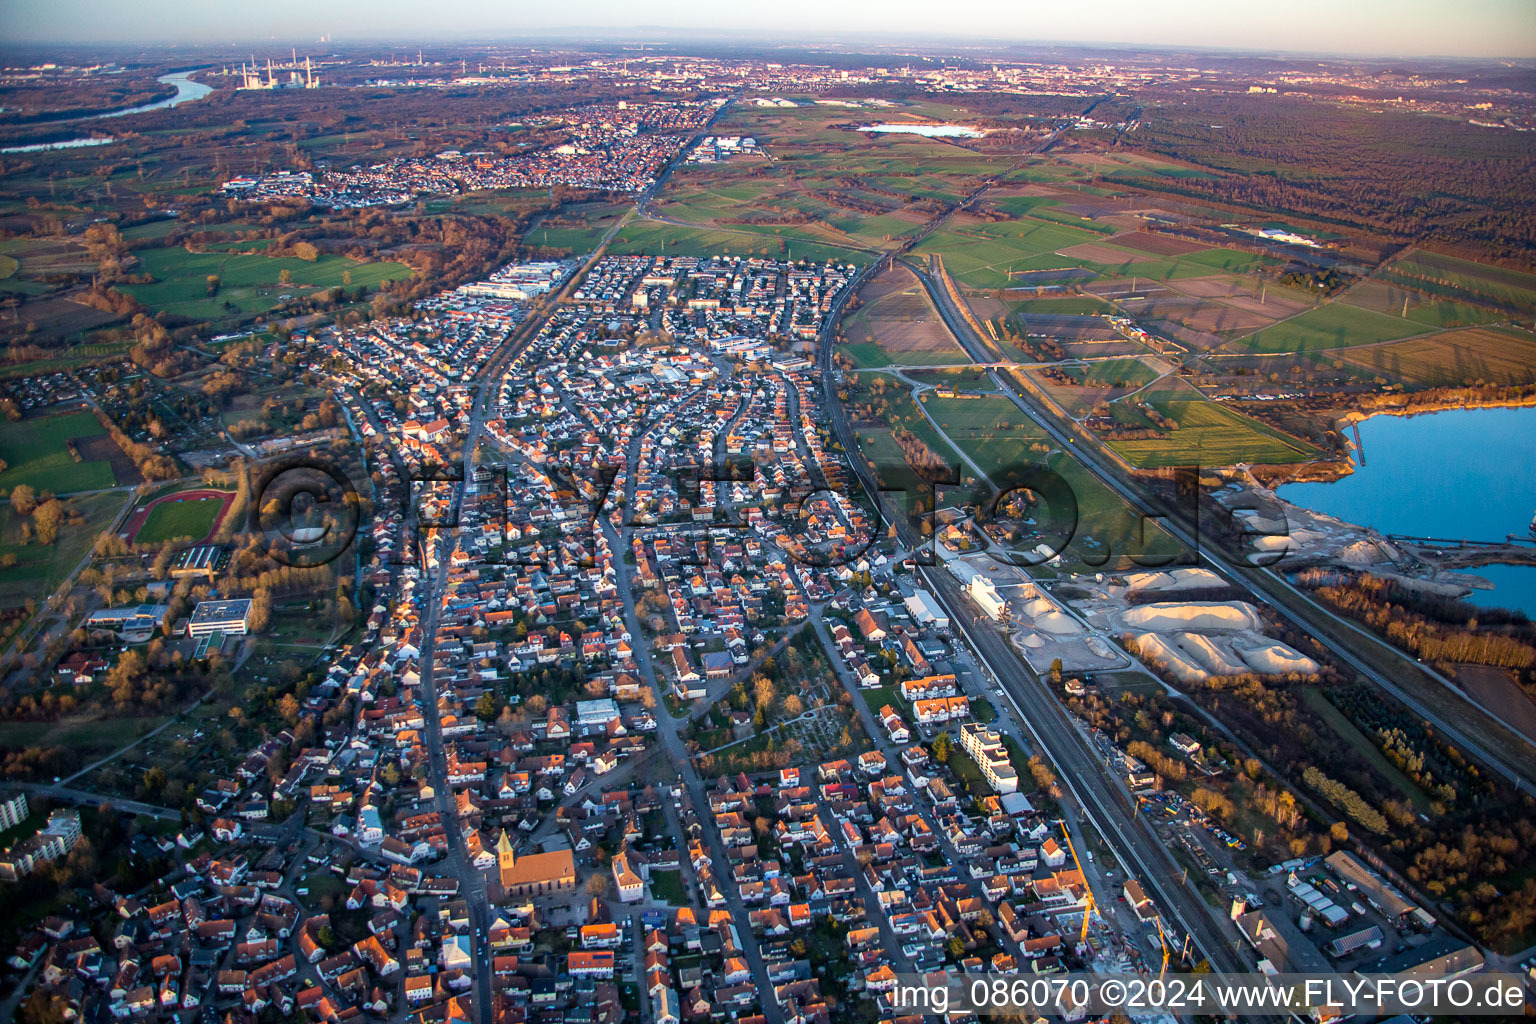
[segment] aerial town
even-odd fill
[[[1536,71],[1460,64],[1083,51],[804,50],[338,45],[326,40],[269,54],[8,51],[0,71],[0,907],[0,1012],[16,1021],[363,1024],[902,1024],[978,1013],[911,1003],[912,987],[1016,979],[1290,976],[1536,982],[1536,625],[1536,430],[1536,237],[1530,236]],[[1100,1009],[1058,986],[1008,1009],[1021,1020],[1196,1019],[1194,1008]],[[1312,995],[1262,1019],[1377,1019]],[[1404,174],[1442,191],[1443,210],[1411,209],[1387,195]],[[1409,168],[1401,140],[1438,148]],[[1422,468],[1454,445],[1454,470]]]

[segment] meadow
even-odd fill
[[[68,450],[68,441],[104,435],[105,430],[90,412],[76,412],[0,422],[0,458],[7,466],[0,474],[0,493],[7,494],[18,485],[25,484],[40,492],[64,493],[113,487],[117,483],[110,464],[104,460],[77,462]]]
[[[139,269],[155,277],[154,284],[124,285],[123,289],[152,310],[201,320],[216,320],[234,313],[262,313],[276,305],[281,295],[295,293],[306,288],[359,287],[378,288],[382,283],[411,276],[411,268],[396,262],[359,262],[339,256],[322,255],[312,262],[292,257],[270,257],[260,254],[194,253],[183,247],[166,247],[135,251],[142,265]],[[217,294],[208,296],[208,279],[211,274],[221,279]],[[283,270],[290,272],[292,284],[279,283]]]
[[[0,505],[0,558],[15,556],[15,565],[0,566],[0,606],[13,607],[29,599],[40,599],[53,590],[79,563],[101,532],[125,506],[127,497],[116,492],[72,497],[67,501],[69,512],[81,514],[83,521],[78,525],[66,524],[60,527],[57,539],[52,546],[39,543],[35,538],[24,542],[21,532],[22,523],[8,504]]]
[[[1040,459],[1046,449],[1046,436],[1035,423],[1010,400],[1000,397],[959,398],[924,394],[924,408],[955,445],[959,446],[994,483],[1001,486],[1005,478],[1017,475]]]
[[[1159,414],[1178,423],[1178,429],[1158,438],[1127,440],[1105,440],[1105,445],[1136,468],[1149,469],[1184,466],[1223,466],[1241,463],[1268,464],[1289,464],[1312,458],[1318,453],[1314,447],[1265,426],[1222,403],[1211,401],[1186,383],[1174,381],[1142,393],[1140,397]],[[1113,408],[1129,410],[1133,408],[1122,403]]]
[[[1077,523],[1072,542],[1062,553],[1064,561],[1077,563],[1064,568],[1093,572],[1106,564],[1116,568],[1137,564],[1155,566],[1174,561],[1184,550],[1183,545],[1153,520],[1146,519],[1084,467],[1069,452],[1056,451],[1047,458],[1046,465],[1063,479],[1071,489],[1077,504]]]
[[[1424,326],[1411,321],[1338,302],[1334,302],[1262,329],[1235,343],[1232,348],[1257,353],[1306,352],[1353,347],[1395,340],[1426,332]]]
[[[526,244],[579,254],[590,252],[613,226],[620,221],[630,208],[627,204],[585,203],[565,205],[560,211],[557,226],[548,226],[546,218],[534,224],[523,237]],[[581,226],[567,226],[568,222],[581,222]]]
[[[1081,364],[1059,366],[1060,371],[1077,383],[1082,385],[1112,387],[1137,387],[1148,383],[1157,377],[1155,372],[1140,359],[1133,357],[1123,357]]]

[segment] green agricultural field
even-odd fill
[[[1098,239],[1098,233],[1027,217],[1012,221],[948,227],[929,236],[915,251],[921,255],[941,255],[949,272],[960,284],[977,289],[1005,288],[1012,283],[1012,273],[1030,270],[1043,270],[1077,266],[1083,262],[1057,255],[1055,251]]]
[[[1233,348],[1262,354],[1288,352],[1308,352],[1373,344],[1407,337],[1425,332],[1424,326],[1411,321],[1338,302],[1334,302],[1272,325],[1234,343]]]
[[[947,364],[965,364],[970,362],[969,357],[960,349],[932,351],[888,351],[875,342],[852,342],[839,347],[837,351],[847,353],[858,370],[888,366],[935,366]]]
[[[1039,215],[1044,209],[1059,205],[1062,200],[1051,196],[1015,195],[988,200],[988,204],[999,211],[1019,218],[1032,213]]]
[[[1466,297],[1494,302],[1528,314],[1536,310],[1536,275],[1423,251],[1417,251],[1393,262],[1381,276],[1388,281],[1398,280],[1449,298]]]
[[[1507,319],[1507,314],[1482,306],[1446,299],[1427,299],[1417,292],[1379,280],[1368,280],[1352,288],[1340,301],[1352,306],[1403,318],[1426,327],[1441,328],[1472,326]]]
[[[1011,401],[1002,397],[956,398],[927,394],[923,406],[954,444],[960,447],[995,484],[1000,486],[1011,471],[1021,471],[1039,461],[1047,449],[1045,434]]]
[[[1225,466],[1239,463],[1290,464],[1314,457],[1318,453],[1312,446],[1267,427],[1221,403],[1210,401],[1186,384],[1175,382],[1164,390],[1152,389],[1145,401],[1161,415],[1178,423],[1180,428],[1161,438],[1130,440],[1105,440],[1106,446],[1137,468],[1160,468],[1180,466]],[[1121,403],[1116,408],[1132,408]]]
[[[1009,304],[1013,313],[1024,314],[1067,315],[1093,315],[1113,313],[1115,309],[1103,300],[1087,295],[1052,298],[1029,299]]]
[[[774,238],[743,232],[695,228],[648,220],[636,220],[625,226],[613,239],[608,251],[618,254],[644,254],[661,256],[684,255],[759,255],[793,260],[832,261],[861,265],[869,260],[870,254],[833,245],[790,238]]]
[[[0,423],[0,458],[8,467],[0,474],[0,493],[7,494],[18,485],[25,484],[37,490],[58,493],[109,488],[117,484],[109,462],[103,460],[76,462],[66,446],[70,440],[101,436],[105,431],[90,412],[78,412]]]
[[[198,541],[207,536],[212,529],[224,501],[216,498],[199,498],[195,499],[164,501],[154,506],[134,538],[135,542],[152,544],[175,539]]]
[[[1043,207],[1031,211],[1034,217],[1075,228],[1090,231],[1103,236],[1112,235],[1120,229],[1067,211]]]
[[[1077,383],[1085,385],[1117,387],[1138,387],[1153,381],[1157,374],[1140,359],[1135,357],[1122,357],[1077,365],[1063,365],[1056,368]]]
[[[1106,276],[1164,281],[1210,276],[1214,270],[1237,274],[1251,273],[1263,267],[1276,265],[1280,262],[1271,258],[1231,249],[1214,248],[1177,257],[1151,258],[1145,253],[1129,252],[1126,262],[1110,263],[1078,261]],[[1106,243],[1105,248],[1114,248]]]
[[[322,255],[312,263],[292,257],[275,258],[257,254],[193,253],[179,246],[136,251],[144,271],[155,277],[155,283],[122,286],[149,309],[201,320],[215,320],[234,314],[260,313],[272,308],[283,294],[300,294],[309,288],[360,287],[375,288],[388,281],[409,277],[412,271],[403,264],[391,262],[364,263],[338,256]],[[207,295],[209,275],[221,278],[217,295]],[[292,284],[280,284],[280,276],[286,269],[292,276]],[[343,283],[349,274],[351,285]]]

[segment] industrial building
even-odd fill
[[[911,596],[904,598],[904,603],[914,620],[921,625],[930,626],[937,630],[946,630],[950,627],[947,614],[931,593],[926,590],[918,589]]]

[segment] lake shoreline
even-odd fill
[[[1536,396],[1520,396],[1514,400],[1473,405],[1462,403],[1416,403],[1414,407],[1351,411],[1339,417],[1341,430],[1388,413],[1394,422],[1364,439],[1364,459],[1338,465],[1341,471],[1330,478],[1290,479],[1275,485],[1270,493],[1285,506],[1305,515],[1327,517],[1381,538],[1401,535],[1433,579],[1475,590],[1474,604],[1520,610],[1536,616],[1535,546],[1524,543],[1536,499],[1536,448],[1529,422]],[[1503,584],[1483,591],[1474,575],[1458,580],[1456,574],[1492,566]],[[1414,548],[1414,537],[1467,538],[1478,543],[1447,547],[1438,541]],[[1454,417],[1428,426],[1431,414]],[[1425,417],[1424,426],[1406,427],[1415,417]],[[1345,483],[1358,471],[1364,479]]]
[[[1536,388],[1528,388],[1517,395],[1453,400],[1436,396],[1430,392],[1402,395],[1406,402],[1369,409],[1351,409],[1338,412],[1331,421],[1330,432],[1337,437],[1343,452],[1343,458],[1323,458],[1310,462],[1287,465],[1256,465],[1248,467],[1250,475],[1263,487],[1274,491],[1287,484],[1333,482],[1352,475],[1357,467],[1354,457],[1356,447],[1350,435],[1350,428],[1379,416],[1406,418],[1443,412],[1536,407]]]

